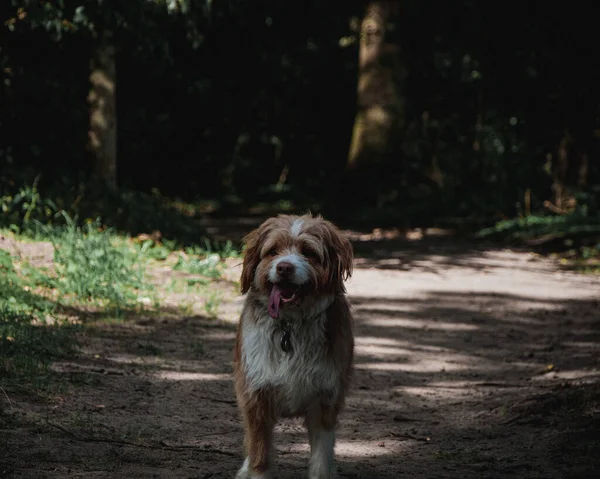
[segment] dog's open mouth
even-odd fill
[[[272,318],[278,318],[280,307],[285,304],[292,303],[299,297],[299,292],[300,286],[288,283],[276,283],[272,285],[268,306],[269,314]]]

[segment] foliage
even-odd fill
[[[600,57],[593,52],[594,30],[581,26],[580,19],[593,14],[592,8],[566,10],[550,3],[502,9],[495,4],[465,0],[459,2],[403,1],[401,15],[388,39],[401,47],[399,56],[408,77],[402,95],[406,103],[406,127],[397,146],[373,172],[359,172],[357,183],[349,182],[344,169],[355,111],[358,46],[357,22],[367,2],[251,2],[246,0],[206,1],[89,0],[67,1],[11,0],[0,4],[1,18],[7,18],[0,57],[2,99],[0,148],[1,184],[20,183],[25,164],[44,174],[39,189],[59,188],[66,171],[70,174],[69,204],[78,204],[73,212],[65,205],[36,206],[38,219],[62,209],[86,219],[99,199],[107,205],[100,214],[106,223],[134,234],[160,228],[163,236],[191,243],[198,229],[171,205],[166,206],[162,195],[177,196],[184,201],[213,200],[222,214],[243,212],[255,204],[284,206],[288,210],[310,209],[350,219],[379,217],[409,226],[464,218],[480,223],[544,211],[543,204],[553,196],[559,145],[569,139],[567,187],[587,192],[600,182],[600,143],[599,92],[594,81]],[[119,182],[126,188],[117,194],[86,190],[79,201],[78,185],[88,185],[93,171],[87,148],[89,58],[101,42],[111,42],[117,49],[119,152]],[[574,177],[584,157],[589,159],[585,182]],[[443,182],[432,180],[434,158]],[[11,212],[23,206],[6,199]],[[530,199],[527,213],[522,211],[524,195]],[[30,45],[44,45],[44,55]],[[149,193],[157,187],[162,197]]]
[[[574,268],[586,272],[597,272],[600,266],[600,216],[597,211],[597,203],[595,197],[588,197],[586,203],[567,214],[560,215],[552,214],[523,216],[513,219],[503,220],[490,227],[480,229],[475,236],[482,239],[501,240],[507,240],[511,242],[524,243],[556,252],[560,251],[563,262],[575,261]]]
[[[0,249],[0,359],[0,368],[1,386],[9,388],[16,385],[23,387],[31,385],[36,388],[43,387],[49,373],[48,367],[52,361],[73,355],[77,345],[73,334],[78,327],[59,319],[57,315],[57,304],[33,292],[36,282],[19,275],[8,252]]]
[[[135,307],[138,303],[139,291],[148,288],[143,279],[144,271],[139,252],[125,245],[117,246],[111,229],[101,228],[98,221],[87,223],[84,227],[77,226],[74,220],[65,215],[67,226],[44,229],[55,248],[54,260],[56,269],[55,285],[64,295],[72,295],[79,300],[92,300],[103,303],[112,308]]]
[[[50,198],[42,198],[38,189],[38,183],[41,176],[37,175],[31,186],[25,185],[18,188],[18,192],[15,195],[7,194],[0,196],[0,208],[3,214],[5,225],[15,232],[19,232],[30,227],[34,220],[38,221],[52,218],[57,212],[56,204]]]
[[[549,235],[560,237],[585,233],[600,233],[600,221],[577,215],[561,216],[531,216],[501,221],[492,227],[484,229],[478,232],[477,236],[481,238],[496,236],[503,236],[512,239],[529,239]]]
[[[199,246],[187,248],[185,251],[186,255],[179,255],[177,262],[174,266],[174,270],[180,270],[210,278],[216,279],[221,277],[223,266],[222,260],[229,258],[235,258],[239,257],[239,252],[235,249],[230,241],[225,242],[224,244],[213,247],[209,241],[205,239],[203,248]]]
[[[538,239],[546,237],[559,238],[570,238],[578,236],[600,236],[600,215],[593,209],[590,215],[590,208],[585,204],[570,213],[562,215],[551,214],[543,215],[533,215],[500,221],[492,227],[482,229],[476,234],[480,238],[506,238],[516,240]],[[589,199],[590,204],[595,205],[595,199]]]
[[[184,204],[179,201],[167,199],[156,190],[149,194],[121,188],[115,191],[109,192],[93,182],[77,182],[66,176],[52,181],[46,180],[44,175],[38,174],[34,176],[27,170],[15,173],[9,178],[0,176],[0,209],[3,213],[0,217],[0,226],[17,233],[35,238],[39,236],[42,229],[40,225],[53,226],[67,225],[66,217],[79,218],[89,222],[101,216],[104,225],[109,225],[121,233],[135,235],[157,231],[161,236],[161,246],[153,242],[145,246],[149,255],[164,256],[180,246],[192,246],[198,243],[205,244],[204,228],[199,217],[200,205]]]

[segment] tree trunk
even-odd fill
[[[405,75],[405,67],[401,58],[400,46],[386,41],[386,32],[393,23],[399,12],[398,1],[388,0],[386,1],[373,1],[368,4],[360,29],[358,86],[357,95],[357,111],[347,163],[349,169],[355,168],[365,163],[381,160],[393,148],[393,141],[399,138],[404,128],[404,102],[402,85]]]
[[[115,47],[107,41],[103,41],[97,48],[91,63],[91,71],[90,78],[91,88],[88,98],[90,109],[90,128],[89,135],[90,147],[94,156],[94,173],[97,178],[105,182],[109,187],[115,189],[117,182],[117,128],[116,105],[116,76]]]

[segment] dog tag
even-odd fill
[[[291,348],[291,344],[290,335],[289,331],[284,331],[281,340],[281,348],[285,353],[289,352]]]

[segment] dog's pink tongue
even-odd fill
[[[278,318],[280,302],[281,298],[281,291],[277,285],[273,285],[269,298],[268,309],[269,314],[272,318],[276,319]]]

